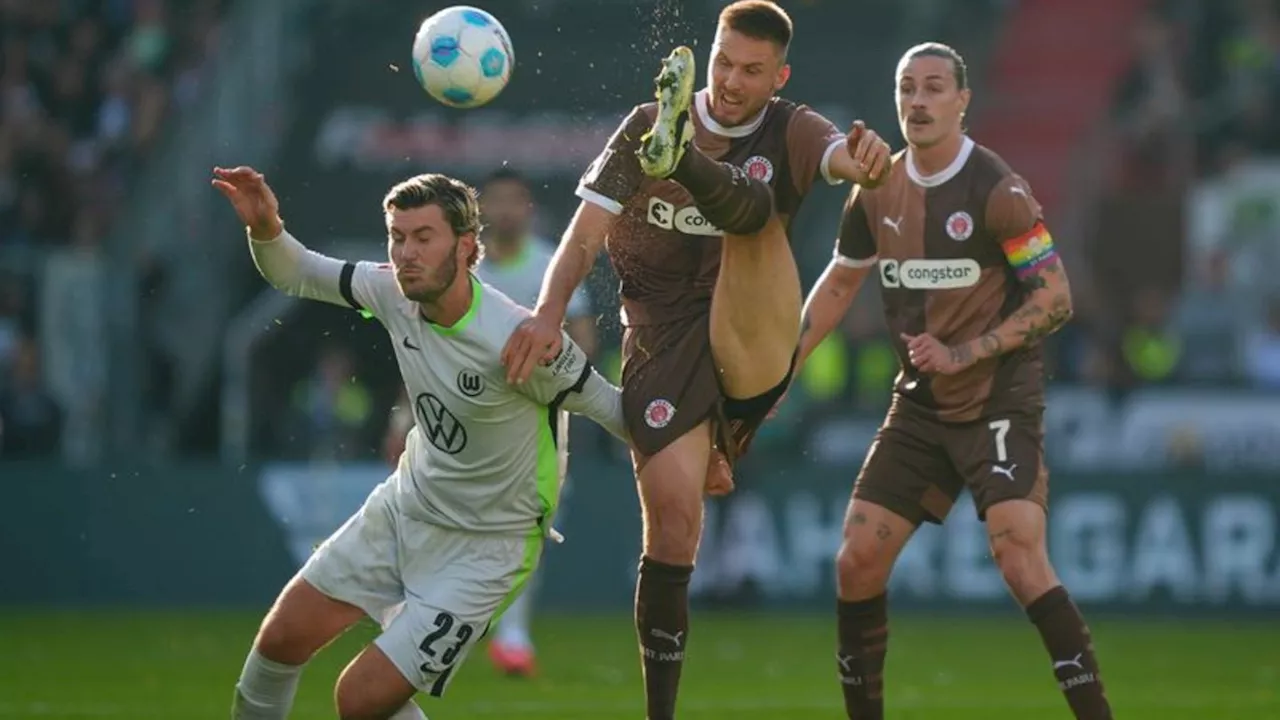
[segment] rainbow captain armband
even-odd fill
[[[1036,223],[1029,231],[1022,235],[1002,241],[1001,246],[1005,256],[1019,278],[1024,278],[1038,271],[1057,257],[1056,250],[1051,235],[1042,223]]]

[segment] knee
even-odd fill
[[[991,549],[995,562],[1012,593],[1025,604],[1051,589],[1056,583],[1043,540],[1015,528],[991,535]]]
[[[860,599],[880,594],[885,589],[891,568],[890,559],[885,554],[880,552],[875,544],[858,542],[853,538],[846,536],[837,552],[836,565],[838,582],[842,597],[846,599]]]
[[[303,635],[293,631],[287,618],[272,613],[265,619],[255,640],[255,647],[260,655],[269,660],[288,665],[303,665],[309,661],[314,651],[307,644]]]
[[[645,536],[645,555],[664,564],[681,566],[694,564],[700,536],[700,524],[685,519],[676,519],[668,517],[659,519],[651,516],[648,521]]]
[[[692,565],[695,559],[701,534],[702,504],[702,489],[703,479],[699,477],[699,483],[693,484],[691,492],[665,494],[661,497],[651,497],[646,504],[644,515],[644,553],[653,559],[669,565]]]

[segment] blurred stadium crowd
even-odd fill
[[[1086,140],[1102,184],[1089,208],[1088,232],[1070,270],[1077,285],[1078,318],[1068,329],[1049,341],[1053,380],[1115,390],[1161,385],[1233,386],[1280,392],[1280,125],[1280,8],[1270,0],[1230,0],[1206,3],[1173,1],[1150,10],[1134,39],[1129,72],[1117,79],[1113,108]],[[114,212],[165,126],[200,94],[202,68],[215,48],[225,0],[0,0],[0,357],[0,458],[55,456],[99,398],[84,397],[79,354],[102,329],[75,327],[62,305],[69,302],[95,303],[92,258],[113,228]],[[823,346],[793,390],[788,413],[802,413],[815,406],[877,410],[884,406],[896,368],[873,288],[869,287],[837,338]],[[340,380],[349,373],[339,348],[321,358],[315,377],[334,394],[333,413],[344,412],[371,437],[380,436],[388,414]],[[83,286],[82,294],[45,292],[52,283]],[[142,294],[155,279],[143,272]],[[1001,138],[979,138],[1000,150]]]

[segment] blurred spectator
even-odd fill
[[[371,421],[375,416],[371,391],[355,375],[352,358],[344,346],[334,345],[322,350],[313,375],[301,381],[294,389],[292,399],[292,441],[310,459],[323,461],[352,459],[368,456],[371,443],[367,443]]]
[[[0,459],[6,460],[48,458],[56,456],[59,446],[61,414],[56,403],[42,385],[38,350],[31,338],[21,338],[16,345],[9,387],[0,390]]]
[[[1257,386],[1269,390],[1280,390],[1280,296],[1271,299],[1264,324],[1249,335],[1245,343],[1244,356],[1245,371],[1249,380]]]
[[[1212,384],[1233,382],[1240,377],[1240,344],[1246,327],[1255,314],[1248,300],[1233,289],[1229,281],[1228,255],[1218,250],[1210,254],[1205,263],[1196,267],[1202,273],[1198,281],[1185,288],[1178,299],[1172,320],[1173,330],[1180,340],[1182,359],[1179,376],[1190,382]]]
[[[146,151],[157,143],[167,111],[194,98],[201,68],[226,0],[38,0],[0,3],[0,268],[18,272],[12,287],[32,283],[36,308],[23,308],[20,290],[11,290],[11,276],[0,272],[0,388],[6,385],[6,358],[19,325],[35,322],[44,361],[49,364],[42,373],[66,417],[67,431],[77,434],[65,446],[75,456],[91,455],[97,443],[97,409],[106,370],[101,366],[98,249]]]
[[[1181,360],[1182,344],[1176,334],[1171,332],[1169,318],[1169,301],[1167,293],[1158,287],[1148,286],[1138,292],[1135,298],[1132,323],[1123,338],[1123,354],[1129,369],[1135,379],[1143,383],[1162,383],[1172,380]]]

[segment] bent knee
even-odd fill
[[[841,589],[861,595],[870,594],[877,594],[884,589],[891,571],[893,555],[881,551],[882,546],[871,543],[859,543],[848,537],[842,543],[837,553],[836,563],[838,579]]]
[[[1053,587],[1057,582],[1045,548],[1042,542],[1018,531],[1008,531],[1001,534],[992,535],[991,549],[994,560],[1010,590],[1022,601],[1029,602]]]
[[[701,508],[695,512],[681,513],[648,513],[646,520],[646,527],[644,535],[644,555],[660,562],[673,565],[690,565],[694,563],[701,534]]]
[[[302,665],[308,662],[317,649],[309,638],[308,634],[285,616],[273,613],[266,618],[259,630],[254,645],[260,655],[275,662],[290,665]]]

